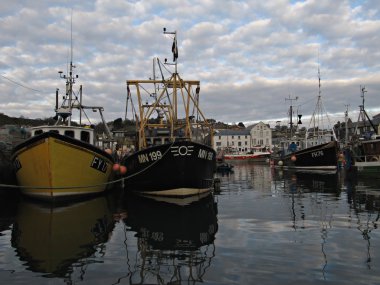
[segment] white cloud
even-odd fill
[[[316,97],[318,93],[318,64],[321,70],[323,99],[328,112],[344,115],[345,105],[350,104],[350,110],[357,111],[361,102],[359,86],[364,84],[367,88],[366,99],[367,109],[374,114],[380,109],[377,97],[380,91],[380,58],[379,43],[380,19],[378,1],[331,1],[323,0],[289,1],[281,0],[259,1],[177,1],[171,0],[149,1],[40,1],[36,2],[4,0],[0,5],[0,23],[2,31],[0,35],[0,74],[27,87],[42,91],[36,92],[13,83],[0,76],[0,91],[2,95],[1,112],[11,116],[45,117],[53,113],[56,88],[64,89],[64,82],[58,78],[58,70],[66,71],[70,58],[71,18],[72,14],[73,60],[79,75],[78,84],[83,84],[85,105],[104,105],[106,120],[124,117],[126,90],[125,83],[127,79],[147,78],[152,75],[151,64],[153,57],[157,56],[162,60],[166,57],[171,57],[170,47],[172,43],[162,33],[162,28],[178,31],[179,49],[179,71],[184,78],[200,80],[203,110],[207,117],[226,122],[255,121],[275,121],[286,116],[288,104],[285,100],[289,95],[298,97],[304,114],[311,113]]]

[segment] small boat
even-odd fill
[[[11,158],[16,175],[18,184],[21,188],[22,193],[38,198],[49,200],[66,198],[99,193],[104,191],[112,173],[113,160],[110,150],[105,150],[98,147],[93,127],[81,125],[82,112],[87,109],[99,112],[107,130],[107,126],[102,115],[103,107],[90,107],[82,105],[82,87],[80,87],[79,96],[73,90],[73,86],[77,77],[73,77],[73,65],[71,60],[70,64],[69,75],[62,75],[60,70],[60,77],[66,79],[66,94],[60,108],[58,104],[58,88],[56,92],[56,103],[55,110],[57,119],[55,125],[44,125],[30,128],[31,137],[15,146],[12,152]],[[72,109],[78,109],[80,113],[79,125],[72,122]]]
[[[263,162],[270,158],[271,154],[271,153],[267,148],[263,147],[252,147],[250,151],[246,152],[233,151],[224,153],[223,158],[226,160],[242,160],[257,161]]]
[[[162,72],[165,67],[157,57],[153,61],[153,71],[157,66],[161,71],[161,76],[159,80],[154,73],[152,79],[146,80],[127,80],[127,102],[132,112],[132,119],[136,124],[136,136],[133,147],[136,151],[125,157],[120,164],[126,167],[125,183],[126,189],[151,195],[172,196],[184,197],[204,193],[210,191],[213,185],[213,178],[216,167],[216,152],[212,147],[213,129],[200,109],[199,105],[200,87],[200,82],[196,80],[188,80],[182,79],[177,71],[177,62],[178,54],[176,32],[163,32],[174,37],[172,49],[174,63],[170,63],[176,70],[166,78]],[[131,96],[134,91],[136,96]]]
[[[273,154],[271,164],[277,167],[282,167],[291,169],[306,170],[315,170],[336,171],[338,164],[338,153],[339,151],[336,136],[332,127],[329,128],[324,127],[321,121],[328,119],[322,119],[325,114],[323,114],[323,110],[320,86],[320,73],[318,67],[319,87],[319,92],[315,109],[311,118],[310,124],[310,128],[306,131],[304,140],[293,134],[293,119],[292,121],[293,111],[291,104],[289,113],[290,119],[290,136],[285,140],[281,142],[281,147],[277,152]],[[301,120],[302,115],[298,115],[298,119],[297,126],[302,123]],[[290,100],[297,100],[298,98],[288,99]]]
[[[217,172],[232,172],[234,167],[232,164],[223,162],[221,163],[217,163]]]

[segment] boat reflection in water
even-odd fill
[[[273,175],[273,182],[282,182],[286,183],[284,191],[295,192],[309,192],[330,193],[334,193],[339,196],[341,189],[341,178],[336,172],[324,171],[308,171],[280,170],[276,169]]]
[[[366,265],[369,270],[373,265],[373,261],[371,256],[375,249],[371,247],[371,241],[378,235],[377,231],[380,218],[380,193],[377,189],[380,182],[373,179],[365,180],[361,180],[352,175],[347,175],[344,171],[335,173],[311,172],[280,172],[275,172],[273,180],[283,187],[284,191],[291,199],[291,214],[292,226],[295,230],[308,228],[310,231],[312,219],[317,219],[320,224],[321,240],[321,249],[325,262],[323,269],[323,273],[328,272],[328,262],[333,263],[334,252],[334,248],[338,248],[331,237],[335,233],[343,234],[349,228],[356,228],[362,237],[362,240],[354,241],[349,246],[356,247],[355,242],[359,244],[364,243],[366,251],[362,253],[365,254]],[[339,210],[334,208],[336,204],[332,201],[341,199],[342,195],[346,199],[350,209],[349,217],[345,220],[341,218],[345,215],[339,214]],[[345,243],[345,239],[341,239],[340,244]],[[306,193],[311,193],[311,195],[303,195]]]
[[[202,282],[202,277],[211,263],[211,259],[215,256],[215,248],[214,243],[215,235],[218,229],[217,218],[217,205],[212,194],[208,193],[203,197],[199,196],[197,201],[192,200],[184,204],[185,200],[181,197],[181,205],[172,199],[169,203],[163,198],[159,201],[150,198],[139,196],[130,196],[125,200],[128,216],[124,221],[137,238],[137,249],[136,260],[130,262],[136,263],[137,266],[130,266],[135,269],[130,274],[130,283],[139,284],[178,284],[182,281],[193,283]]]
[[[30,271],[43,273],[45,277],[63,277],[71,279],[71,275],[74,270],[73,266],[82,266],[86,263],[81,264],[80,260],[90,256],[96,252],[102,250],[100,245],[108,240],[109,234],[112,230],[114,226],[113,217],[106,196],[100,196],[89,200],[68,204],[56,206],[52,204],[43,204],[28,200],[24,200],[19,203],[18,212],[16,216],[12,232],[12,245],[15,249],[19,258]]]

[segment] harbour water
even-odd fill
[[[195,201],[185,200],[189,205],[178,205],[178,201],[158,201],[131,196],[117,188],[106,195],[88,200],[56,205],[42,204],[18,195],[9,195],[5,189],[1,189],[0,204],[0,284],[224,284],[380,284],[380,235],[378,227],[380,214],[380,178],[345,177],[341,173],[327,174],[290,172],[273,169],[266,165],[240,162],[235,164],[234,173],[217,173],[220,183],[219,191]]]

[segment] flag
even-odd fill
[[[178,57],[178,52],[177,41],[175,37],[172,45],[173,61],[176,61]]]

